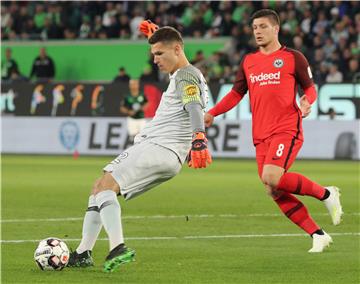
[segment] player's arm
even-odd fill
[[[204,119],[203,109],[200,103],[193,102],[185,105],[184,107],[186,111],[188,111],[190,119],[193,134],[192,145],[191,149],[188,156],[188,163],[189,167],[198,168],[206,168],[207,164],[211,164],[212,160],[210,153],[207,146],[207,141],[205,132]]]
[[[230,110],[234,107],[240,102],[244,95],[239,95],[241,94],[237,93],[233,88],[226,96],[211,109],[206,113],[204,117],[205,125],[207,127],[211,126],[215,117],[226,112]]]
[[[231,91],[219,102],[211,109],[206,113],[204,117],[205,125],[207,127],[211,126],[215,117],[219,115],[227,112],[237,105],[245,95],[248,89],[247,84],[246,78],[243,66],[245,59],[245,57],[241,62],[239,67],[233,87]]]
[[[209,165],[212,161],[211,156],[207,146],[207,142],[204,123],[204,117],[203,110],[205,106],[203,105],[203,101],[201,97],[200,89],[197,82],[197,79],[190,74],[184,72],[184,74],[179,74],[176,79],[176,91],[181,97],[184,108],[189,114],[191,126],[193,134],[192,145],[190,151],[188,155],[188,163],[189,167],[196,168],[206,168],[208,163]]]
[[[132,110],[131,106],[127,103],[127,101],[125,97],[121,102],[120,108],[120,112],[128,116],[131,116],[135,114],[136,113]]]
[[[149,103],[148,100],[144,94],[143,98],[144,96],[144,101],[141,107],[141,110],[144,111],[146,111],[144,110],[148,107]]]
[[[311,106],[315,101],[317,99],[317,95],[310,66],[306,58],[301,52],[296,51],[294,52],[295,60],[295,72],[296,80],[300,85],[304,92],[304,95],[300,99],[300,108],[302,112],[303,118],[309,115],[311,111]]]
[[[159,26],[158,26],[150,21],[152,20],[145,20],[141,22],[138,28],[141,33],[149,39],[155,31],[159,29]]]

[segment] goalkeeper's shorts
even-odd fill
[[[182,166],[176,154],[171,150],[146,140],[145,140],[128,148],[104,168],[104,172],[110,172],[113,177],[119,185],[121,195],[127,200],[139,195],[156,186],[170,179],[179,173]]]

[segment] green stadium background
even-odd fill
[[[56,73],[55,80],[64,81],[81,81],[79,80],[94,81],[102,80],[107,81],[111,80],[117,75],[119,66],[124,66],[131,77],[135,78],[139,78],[149,59],[149,46],[145,40],[133,41],[109,41],[62,41],[48,42],[44,43],[40,42],[15,43],[2,45],[1,50],[2,57],[4,58],[5,49],[11,46],[13,57],[18,63],[20,71],[24,76],[29,76],[33,60],[38,56],[40,47],[46,47],[48,55],[55,61]],[[185,51],[190,61],[198,50],[202,50],[207,58],[214,52],[222,49],[226,41],[226,38],[203,41],[191,40],[186,40]]]

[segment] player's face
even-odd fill
[[[178,58],[178,48],[176,43],[169,43],[157,42],[151,46],[151,52],[154,56],[154,62],[162,72],[167,73],[172,73],[177,70]]]
[[[129,88],[132,95],[137,96],[139,93],[139,80],[130,80],[129,84]]]
[[[10,49],[6,49],[6,54],[5,52],[6,56],[6,57],[8,60],[11,59],[11,50]]]
[[[278,25],[274,25],[269,18],[265,17],[260,17],[262,18],[258,18],[254,19],[252,26],[255,39],[256,43],[259,47],[263,47],[268,45],[274,41],[278,39],[279,26]]]
[[[45,57],[46,56],[46,52],[45,48],[40,48],[40,57]]]

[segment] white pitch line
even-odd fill
[[[242,234],[238,235],[215,235],[193,236],[181,236],[183,237],[170,236],[160,237],[162,236],[154,237],[130,237],[126,238],[127,242],[129,240],[153,241],[151,240],[177,240],[200,239],[213,239],[246,238],[257,238],[280,237],[302,237],[309,236],[306,234]],[[0,240],[0,242],[5,244],[10,243],[34,243],[42,241],[39,239],[37,240]],[[344,233],[328,233],[332,236],[360,236],[360,232],[346,232]],[[64,242],[80,241],[82,240],[73,238],[69,239],[64,238]],[[107,241],[107,238],[99,238],[98,241]]]
[[[188,218],[186,219],[193,218],[230,218],[253,217],[278,217],[283,216],[283,214],[277,213],[254,213],[250,214],[221,214],[217,215],[211,214],[206,214],[184,215],[161,215],[139,216],[134,215],[132,216],[123,216],[122,218],[123,220],[130,219],[128,220],[139,219],[177,219]],[[38,219],[34,218],[28,219],[4,219],[0,220],[1,223],[10,223],[41,222],[53,222],[76,221],[82,221],[84,217],[68,217],[64,218],[43,218]],[[344,216],[360,216],[360,212],[355,212],[353,213],[345,213]],[[328,216],[328,213],[318,213],[316,214],[310,214],[313,216]]]

